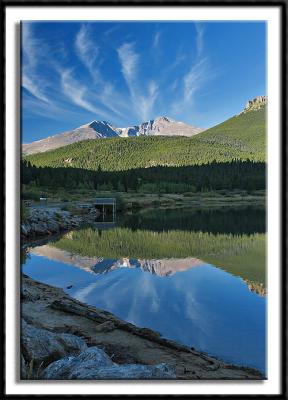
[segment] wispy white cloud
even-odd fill
[[[147,120],[153,116],[153,109],[156,99],[158,95],[158,86],[155,81],[150,81],[148,87],[148,95],[138,95],[139,108],[140,108],[143,120]]]
[[[195,102],[195,98],[196,92],[198,92],[213,75],[210,69],[209,65],[208,58],[204,56],[203,52],[204,46],[204,30],[203,25],[199,23],[195,23],[196,35],[195,43],[196,47],[196,55],[193,61],[190,66],[189,70],[183,75],[181,84],[182,90],[181,94],[179,94],[179,100],[178,100],[172,104],[172,111],[177,114],[181,110],[185,110],[190,107],[190,111]],[[174,84],[174,90],[177,88]]]
[[[27,22],[26,22],[22,24],[22,43],[23,61],[27,66],[31,67],[35,67],[37,63],[38,60],[37,55],[37,48],[38,42],[33,36],[31,24]]]
[[[140,59],[139,54],[135,50],[135,43],[124,43],[117,49],[118,55],[121,65],[121,69],[123,76],[125,80],[130,93],[132,106],[138,116],[143,120],[147,120],[153,113],[153,107],[157,98],[158,94],[158,87],[157,83],[153,80],[148,83],[148,89],[145,85],[145,82],[141,81],[138,77],[138,67]]]
[[[134,81],[136,77],[136,70],[138,63],[139,59],[139,55],[135,52],[134,45],[134,43],[125,43],[117,49],[118,55],[121,63],[122,71],[124,77],[130,90],[134,88]]]
[[[40,41],[34,37],[32,27],[30,23],[22,23],[22,49],[23,53],[22,68],[22,86],[27,90],[35,97],[39,100],[48,103],[50,102],[48,98],[44,92],[44,88],[46,87],[47,83],[43,81],[43,78],[38,76],[37,71],[37,67],[39,62],[42,58],[43,50],[45,53],[45,49]]]
[[[153,41],[153,47],[156,48],[158,47],[161,35],[161,32],[159,31],[157,31],[154,36]]]
[[[22,85],[38,102],[33,102],[33,109],[35,114],[40,115],[45,115],[45,103],[48,117],[51,113],[59,115],[58,110],[67,113],[65,105],[68,99],[71,105],[71,103],[102,118],[113,120],[113,116],[117,115],[121,117],[121,102],[118,95],[114,90],[112,84],[105,82],[98,71],[96,66],[99,50],[95,43],[87,26],[82,25],[76,37],[75,44],[79,58],[88,69],[93,77],[93,82],[86,77],[79,82],[73,77],[72,70],[62,66],[63,62],[56,57],[51,57],[54,53],[52,49],[42,40],[36,38],[33,29],[33,25],[29,23],[23,23],[22,40],[23,57],[22,70]],[[47,82],[43,79],[43,68],[49,68],[60,76],[60,81],[54,80]],[[25,109],[32,104],[31,100],[26,95],[25,100]],[[112,110],[115,115],[111,114],[106,109]],[[103,105],[98,107],[97,103]]]
[[[90,82],[90,88],[93,88],[94,93],[93,97],[106,108],[110,109],[114,113],[119,116],[123,116],[122,109],[126,107],[123,103],[123,98],[120,97],[111,82],[107,82],[103,77],[100,70],[100,64],[102,63],[100,59],[100,48],[96,44],[92,29],[87,25],[82,25],[75,39],[75,47],[77,55],[88,70],[93,79],[92,85]]]
[[[111,115],[105,112],[104,110],[97,107],[87,99],[89,92],[87,87],[80,83],[75,79],[73,78],[71,70],[66,69],[64,70],[60,70],[61,84],[62,89],[64,94],[76,105],[101,117],[111,119]]]
[[[191,67],[187,74],[183,77],[184,87],[184,101],[187,102],[192,101],[195,93],[202,85],[206,80],[208,77],[207,62],[205,58],[203,58],[193,65]]]
[[[42,91],[35,81],[30,76],[23,72],[22,81],[22,86],[27,90],[35,97],[39,100],[41,100],[46,103],[50,103],[50,101],[42,92]]]
[[[123,101],[123,97],[121,94],[116,91],[112,84],[111,83],[102,81],[101,89],[94,94],[95,98],[107,108],[117,115],[118,116],[122,118],[125,112],[129,112],[129,110],[131,110],[130,104],[127,104],[127,102]]]
[[[65,115],[65,118],[78,118],[82,115],[76,111],[71,110],[71,105],[62,103],[60,108],[57,104],[51,102],[47,103],[42,101],[39,101],[38,98],[30,96],[23,96],[22,106],[27,114],[31,115],[31,114],[43,117],[46,119],[59,120],[63,121],[63,115]]]
[[[95,65],[99,54],[99,47],[96,45],[95,40],[91,40],[91,31],[88,25],[82,25],[79,31],[76,36],[75,44],[76,52],[78,56],[89,71],[93,78],[98,78],[99,72]]]
[[[119,25],[115,25],[105,31],[103,34],[105,37],[108,37],[116,31],[120,29],[120,25],[118,24]]]
[[[182,63],[186,60],[187,60],[187,55],[183,54],[184,53],[179,53],[176,57],[173,63],[168,66],[166,70],[166,72],[168,71],[169,73],[176,68]]]
[[[203,51],[204,39],[204,28],[202,24],[198,22],[195,23],[196,34],[197,32],[196,41],[197,55],[199,56],[201,55]]]
[[[49,115],[55,108],[55,114],[60,115],[66,110],[81,114],[85,110],[94,114],[96,118],[105,119],[119,126],[124,126],[128,123],[136,123],[154,118],[158,115],[171,115],[174,119],[184,118],[194,110],[197,96],[211,77],[215,76],[215,70],[212,71],[205,49],[205,33],[203,23],[192,24],[194,45],[183,48],[179,45],[175,48],[171,47],[170,65],[160,57],[163,47],[165,31],[156,28],[150,37],[150,45],[155,56],[152,60],[147,56],[151,51],[138,46],[137,36],[125,36],[126,31],[113,42],[109,36],[121,28],[120,24],[113,26],[105,32],[96,31],[93,24],[80,24],[71,47],[65,41],[56,44],[32,23],[23,23],[23,49],[22,80],[26,102],[25,107],[29,104],[35,108],[35,114],[45,114],[45,106]],[[109,48],[105,48],[103,44],[109,41]]]
[[[170,90],[173,92],[175,92],[179,84],[179,82],[178,78],[173,81],[173,82],[170,86]]]

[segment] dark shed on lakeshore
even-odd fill
[[[94,202],[95,208],[99,209],[100,212],[104,214],[113,212],[112,213],[114,214],[116,211],[116,198],[96,198]]]

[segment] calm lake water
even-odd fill
[[[225,211],[156,210],[123,216],[114,224],[102,222],[64,235],[40,246],[30,247],[22,268],[24,273],[39,281],[63,288],[67,293],[81,301],[104,309],[140,327],[147,327],[159,332],[165,337],[206,352],[225,361],[239,365],[255,367],[265,373],[265,319],[266,309],[265,254],[265,211],[250,208]]]

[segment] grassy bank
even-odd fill
[[[22,199],[37,203],[39,202],[39,198],[43,196],[48,198],[49,203],[57,203],[62,202],[64,206],[66,202],[90,201],[98,197],[116,197],[118,205],[118,209],[136,209],[161,207],[159,208],[200,207],[243,206],[250,205],[265,206],[265,190],[248,191],[242,190],[224,190],[204,192],[187,192],[179,194],[169,193],[154,193],[135,191],[130,191],[126,192],[120,191],[99,191],[91,189],[74,189],[68,190],[63,188],[57,189],[49,187],[29,185],[22,185]]]

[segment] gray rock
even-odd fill
[[[40,220],[37,225],[39,230],[43,231],[47,231],[47,223],[44,221],[42,221]]]
[[[25,360],[22,354],[20,356],[20,379],[26,379],[27,375],[27,368],[28,368],[26,364]]]
[[[26,226],[23,224],[21,224],[21,233],[25,236],[29,235],[28,234],[28,232]]]
[[[42,372],[41,377],[43,379],[50,379],[57,380],[66,379],[70,380],[77,379],[85,380],[100,379],[175,379],[176,377],[175,372],[168,365],[163,363],[153,366],[134,364],[128,364],[118,365],[112,362],[109,356],[102,350],[96,347],[92,347],[87,350],[76,357],[66,357],[52,363]]]
[[[21,300],[24,301],[34,302],[38,300],[40,297],[39,293],[36,292],[36,293],[22,286],[21,291]]]
[[[52,380],[57,380],[68,379],[71,370],[79,365],[79,361],[76,357],[70,356],[72,357],[66,357],[58,360],[50,364],[47,368],[42,371],[41,375],[41,379]]]
[[[44,329],[36,328],[22,320],[21,339],[22,350],[25,356],[26,360],[33,360],[34,365],[38,365],[61,358],[70,354],[76,355],[88,348],[84,340],[74,335],[68,334],[56,334]]]
[[[49,220],[49,222],[47,224],[47,229],[52,232],[58,232],[59,230],[59,224],[58,224],[53,220]]]
[[[35,233],[39,235],[43,235],[47,233],[47,225],[46,223],[41,221],[42,222],[34,223],[33,225],[33,229]]]
[[[176,377],[175,373],[165,364],[159,364],[154,366],[142,365],[138,364],[116,365],[109,367],[102,367],[97,369],[93,368],[92,363],[84,363],[86,364],[81,364],[71,372],[68,379],[83,379],[87,380],[90,379],[117,379],[121,380],[128,379],[138,379],[136,380],[145,379],[175,379]]]
[[[71,374],[75,371],[82,368],[90,370],[94,370],[100,368],[113,366],[114,364],[108,355],[101,349],[97,347],[92,347],[81,353],[78,357],[66,357],[56,361],[49,365],[42,373],[42,379],[72,379]]]
[[[77,358],[80,362],[87,362],[93,360],[100,367],[105,367],[114,365],[114,364],[110,357],[101,349],[95,346],[89,348],[85,351],[79,354]]]
[[[259,109],[264,107],[267,103],[268,105],[268,97],[266,96],[257,96],[257,97],[247,102],[243,112],[246,113],[244,112],[259,110]]]
[[[103,323],[96,326],[95,331],[98,332],[109,332],[115,329],[115,324],[111,321],[107,321]]]
[[[27,231],[29,235],[31,231],[31,225],[28,223],[25,224],[25,228]]]

